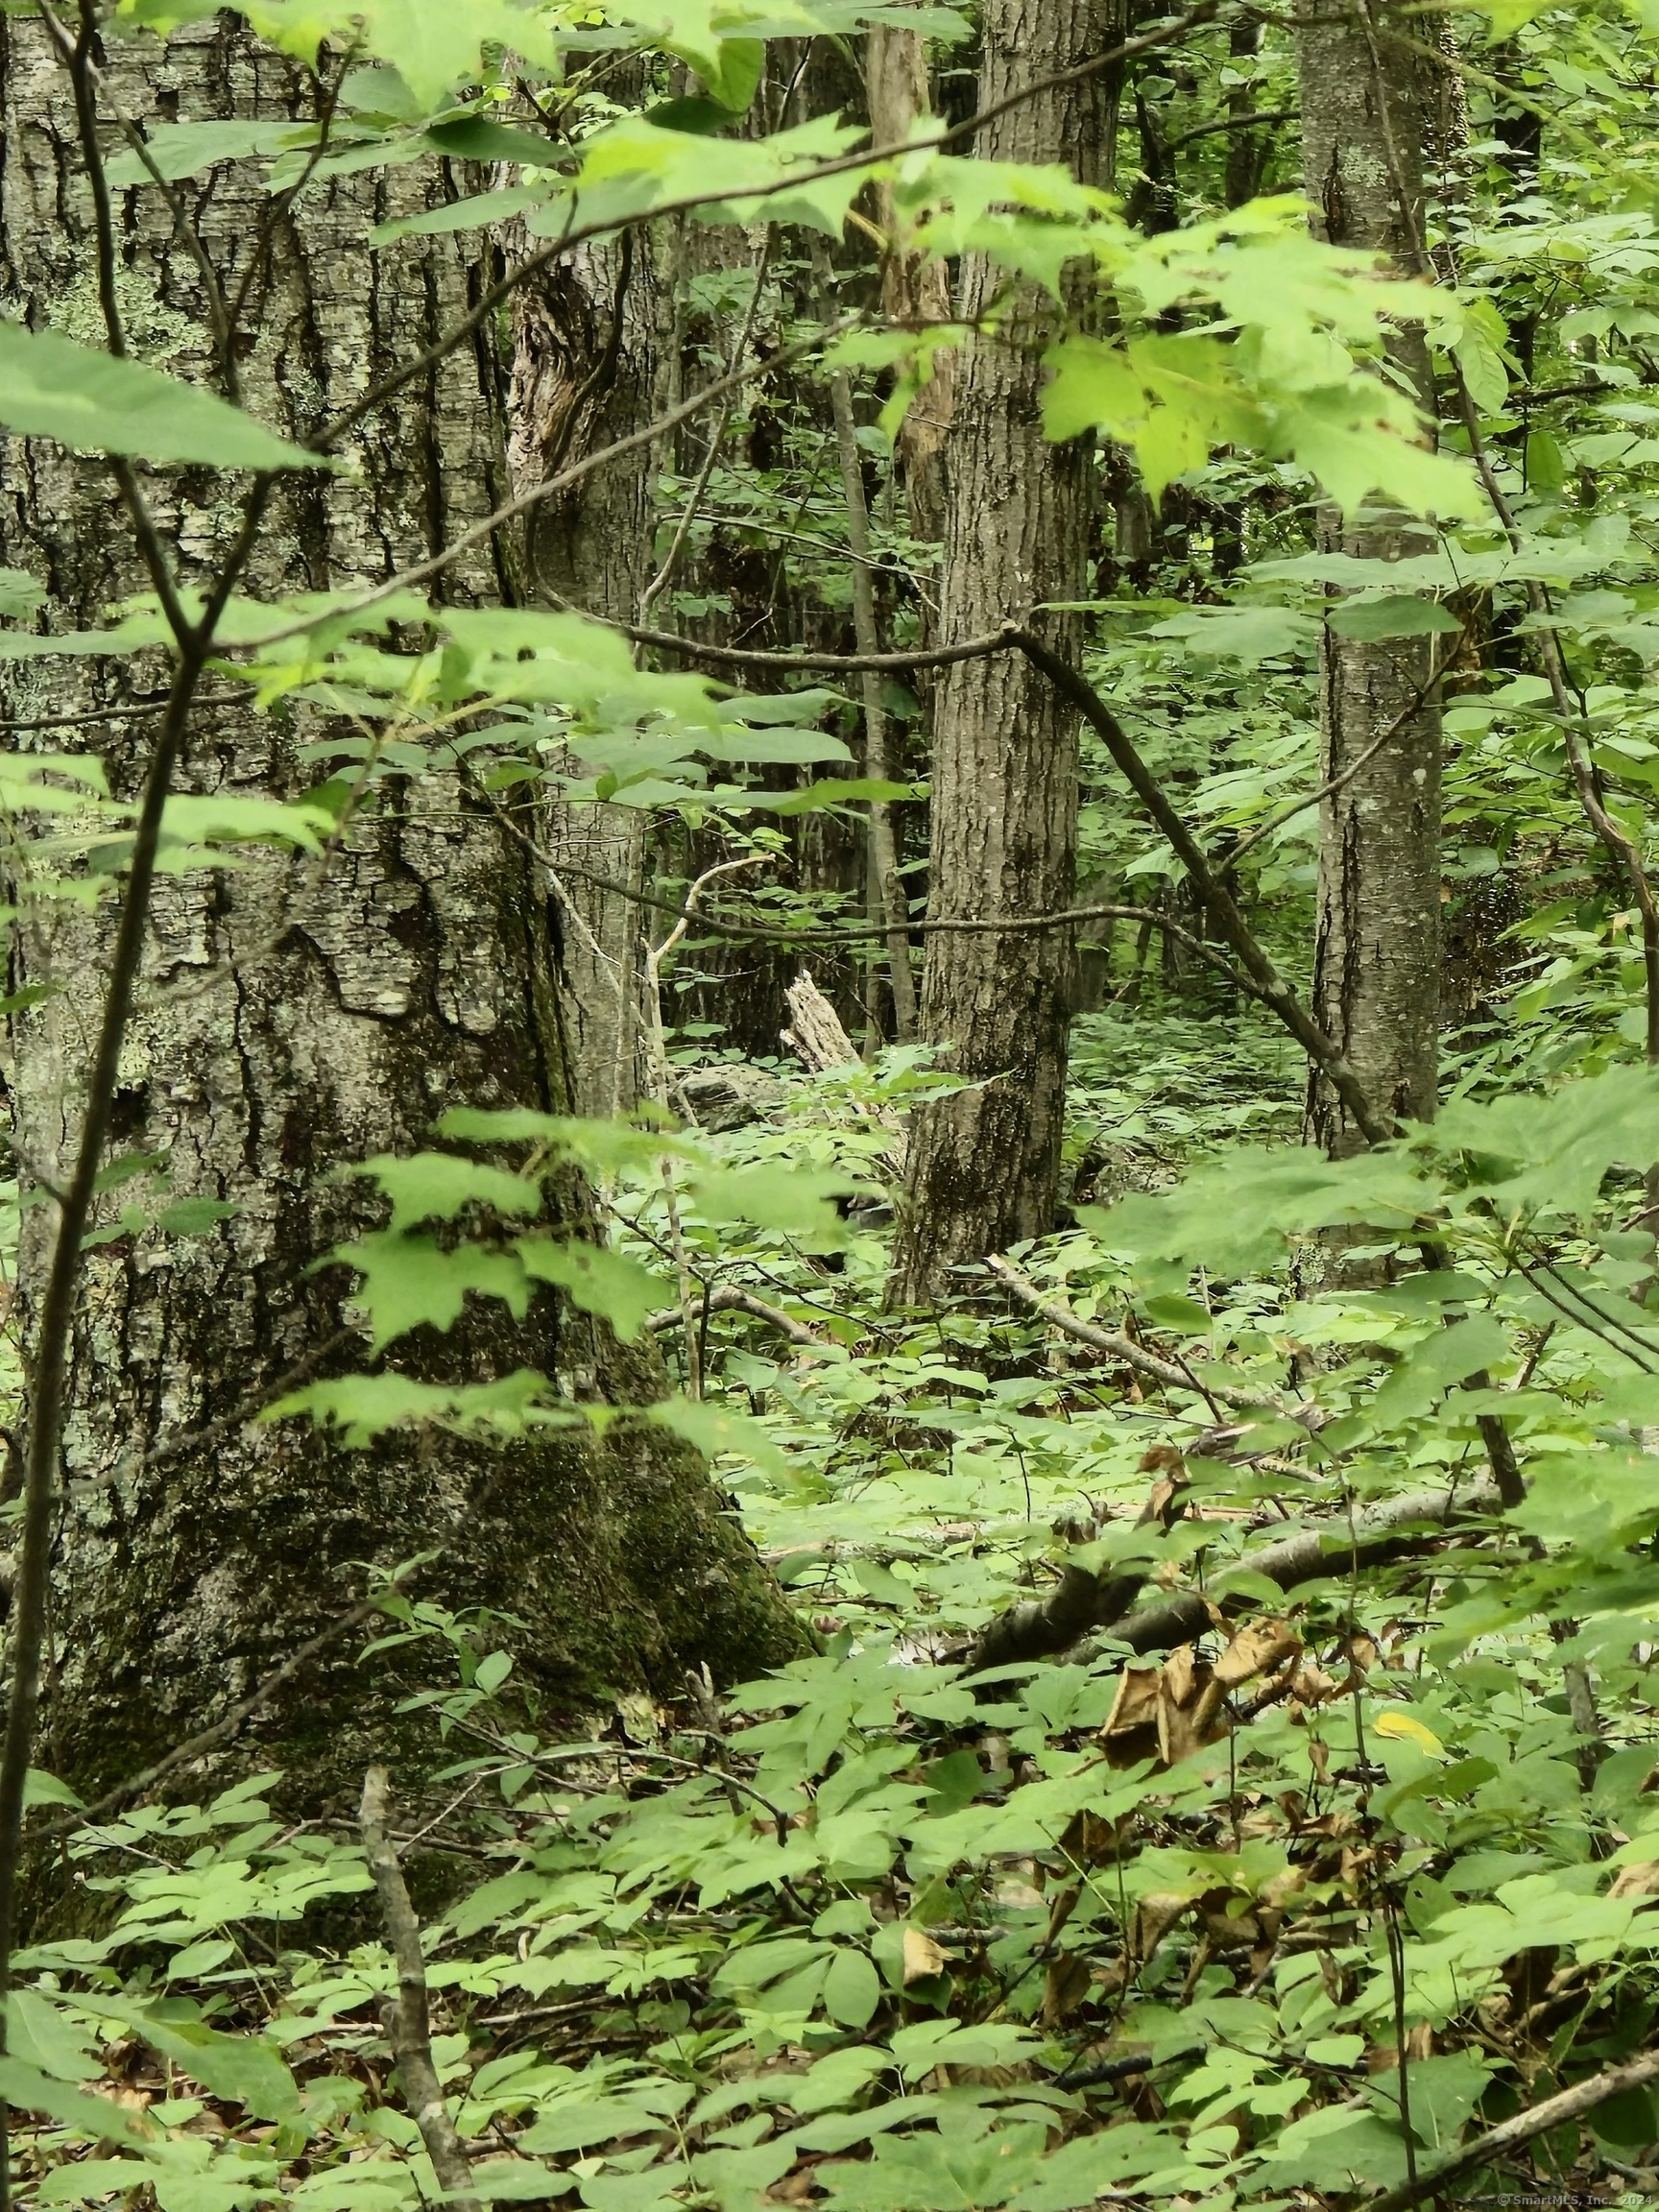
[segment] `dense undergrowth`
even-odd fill
[[[423,1637],[446,1766],[401,1812],[408,1858],[449,1901],[423,1929],[437,2059],[482,2200],[578,2201],[599,2212],[822,2202],[833,2212],[1065,2212],[1099,2201],[1303,2203],[1423,2176],[1465,2137],[1645,2046],[1655,2015],[1659,1821],[1649,1675],[1659,1344],[1636,1175],[1654,1078],[1626,1066],[1556,1089],[1452,1102],[1436,1130],[1343,1167],[1235,1136],[1294,1116],[1270,1038],[1147,1007],[1133,1024],[1096,1017],[1079,1051],[1077,1151],[1107,1163],[1120,1198],[1015,1259],[1028,1284],[1188,1379],[1174,1386],[1044,1320],[981,1273],[940,1313],[881,1310],[887,1230],[858,1193],[879,1184],[915,1062],[787,1082],[773,1114],[723,1139],[677,1140],[685,1257],[697,1286],[743,1286],[800,1333],[743,1310],[699,1311],[706,1396],[683,1416],[713,1447],[757,1541],[812,1621],[822,1648],[771,1679],[562,1724],[516,1694],[510,1621],[449,1618],[410,1591],[387,1595],[384,1642]],[[164,2212],[231,2212],[270,2201],[390,2212],[435,2193],[376,2010],[393,1970],[377,1935],[342,1949],[310,1931],[375,1920],[351,1822],[281,1823],[254,1777],[204,1807],[152,1804],[67,1835],[62,1864],[107,1930],[24,1952],[0,2088],[32,2113],[20,2172],[33,2201],[94,2203],[148,2188]],[[655,1269],[630,1311],[619,1275],[604,1292],[624,1327],[650,1318],[684,1362],[654,1134],[587,1140],[619,1231],[618,1265]],[[1642,2089],[1527,2147],[1519,2172],[1617,2191],[1647,2180],[1659,2113]],[[1120,1595],[1079,1644],[975,1671],[975,1639],[1012,1605],[1051,1598],[1062,1575]],[[1527,1476],[1527,1503],[1496,1521],[1481,1414],[1495,1411]],[[483,1130],[469,1124],[443,1200],[403,1184],[399,1218],[461,1210]],[[1198,1593],[1198,1633],[1130,1647],[1149,1604]],[[1287,1590],[1251,1560],[1315,1525],[1325,1551]],[[1365,1517],[1406,1493],[1424,1509],[1380,1566]],[[383,1248],[364,1296],[390,1294]],[[314,1416],[352,1417],[318,1389]]]

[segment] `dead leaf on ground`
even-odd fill
[[[1061,1954],[1050,1961],[1046,1971],[1041,2018],[1045,2028],[1055,2029],[1064,2026],[1079,2008],[1092,1990],[1092,1970],[1086,1960],[1073,1954]]]
[[[1163,1938],[1190,1909],[1193,1900],[1184,1894],[1154,1892],[1142,1897],[1137,1907],[1133,1932],[1135,1955],[1142,1963],[1149,1958]]]

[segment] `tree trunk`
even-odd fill
[[[1047,1229],[1055,1207],[1066,1083],[1066,1037],[1074,950],[1065,931],[1008,937],[942,933],[928,937],[920,1029],[974,1086],[915,1113],[893,1291],[902,1302],[921,1301],[943,1287],[950,1267]],[[1045,604],[1085,596],[1094,473],[1090,444],[1048,445],[1040,420],[1041,371],[1034,352],[1045,310],[1027,297],[994,343],[971,343],[959,366],[947,458],[948,498],[941,622],[944,642],[985,632]],[[930,916],[985,918],[1067,906],[1074,887],[1077,799],[1077,718],[1022,656],[1008,652],[950,667],[935,696]],[[1114,0],[991,0],[983,14],[982,105],[1066,69],[1114,42]],[[979,135],[977,154],[994,160],[1066,161],[1090,182],[1098,181],[1108,96],[1098,75],[1042,90],[1001,115]],[[976,318],[1001,281],[1000,273],[977,258],[963,269],[963,317]],[[1040,616],[1058,652],[1076,657],[1083,637],[1079,616]]]
[[[509,455],[516,490],[542,481],[571,459],[641,429],[660,410],[662,299],[650,232],[592,244],[544,271],[514,297]],[[554,893],[574,1099],[581,1113],[608,1117],[631,1110],[643,1089],[645,1023],[639,1000],[647,923],[642,905],[588,878],[641,889],[645,880],[647,815],[637,806],[555,805],[549,811],[547,849],[561,862]],[[659,452],[643,445],[589,475],[565,497],[533,511],[525,541],[529,596],[544,593],[613,621],[644,619],[641,601],[651,576]]]
[[[413,776],[357,816],[328,866],[276,858],[160,879],[120,1094],[116,1148],[167,1156],[170,1197],[210,1196],[236,1209],[202,1237],[122,1234],[89,1251],[73,1356],[43,1760],[90,1790],[121,1778],[216,1716],[365,1590],[364,1566],[433,1551],[417,1595],[514,1618],[483,1632],[517,1648],[519,1679],[560,1712],[620,1689],[675,1688],[686,1664],[748,1672],[799,1647],[788,1614],[696,1458],[645,1423],[525,1437],[499,1450],[429,1430],[348,1452],[331,1432],[245,1419],[298,1365],[325,1376],[366,1363],[362,1337],[320,1357],[352,1316],[347,1271],[315,1264],[368,1219],[360,1185],[328,1180],[338,1164],[422,1145],[447,1104],[568,1111],[569,1082],[545,912],[546,887],[521,851],[450,776]],[[253,407],[298,436],[445,328],[465,303],[470,271],[451,239],[407,240],[368,264],[370,224],[417,209],[444,181],[408,167],[318,184],[276,225],[269,271],[252,288],[242,376]],[[380,576],[455,536],[496,497],[496,371],[466,348],[371,418],[352,453],[362,476],[284,479],[249,581],[261,595]],[[39,26],[14,14],[0,24],[6,288],[31,318],[95,335],[88,212],[65,85]],[[75,1134],[109,921],[40,902],[14,937],[13,980],[52,986],[44,1003],[11,1017],[16,1134],[30,1174],[51,1181]],[[0,558],[30,566],[50,590],[49,627],[86,628],[138,579],[106,469],[12,440],[0,477]],[[473,1305],[450,1336],[422,1332],[397,1364],[431,1378],[479,1380],[534,1365],[581,1398],[626,1406],[663,1394],[656,1361],[545,1295],[520,1327],[498,1305]],[[172,120],[308,112],[307,80],[222,17],[173,37],[110,47],[107,81],[127,114]],[[346,1639],[260,1717],[252,1757],[288,1766],[293,1801],[315,1805],[354,1783],[366,1754],[418,1726],[394,1719],[395,1669],[363,1670]],[[199,276],[157,193],[132,189],[117,198],[122,292],[137,349],[185,374],[205,373]],[[288,716],[203,710],[180,780],[188,790],[296,796],[318,781],[302,746],[340,728],[301,707]],[[154,695],[154,663],[33,661],[13,672],[6,706],[15,715]],[[235,274],[270,204],[257,170],[230,167],[181,187],[212,259]],[[187,566],[220,552],[237,518],[223,488],[198,473],[147,478],[161,525]],[[151,724],[139,718],[94,727],[113,789],[134,788]],[[28,1210],[19,1281],[27,1319],[52,1225],[44,1205]],[[455,598],[490,598],[497,580],[485,557],[446,577]],[[576,1233],[592,1234],[590,1201],[572,1179],[558,1205]],[[82,698],[63,700],[64,671],[87,670]]]
[[[1339,776],[1388,731],[1394,734],[1322,805],[1313,1011],[1339,1044],[1376,1107],[1389,1116],[1431,1117],[1435,1106],[1440,916],[1440,710],[1432,681],[1434,637],[1358,642],[1327,634],[1321,660],[1321,781]],[[1390,255],[1402,274],[1424,274],[1422,154],[1433,108],[1422,63],[1363,12],[1368,0],[1342,0],[1301,25],[1299,53],[1305,176],[1315,233],[1334,244]],[[1321,548],[1371,560],[1398,561],[1432,549],[1431,534],[1384,509],[1347,521],[1329,511],[1321,519]],[[1310,1134],[1334,1156],[1362,1148],[1362,1139],[1326,1084],[1310,1084]],[[1433,386],[1421,329],[1405,327],[1394,340],[1393,358],[1433,421]],[[1402,27],[1420,36],[1423,18],[1411,15]]]
[[[907,410],[897,440],[914,537],[926,544],[940,541],[945,527],[945,457],[954,404],[956,355],[948,349],[937,356],[934,375]],[[873,143],[893,144],[905,140],[931,107],[925,43],[919,33],[896,27],[875,27],[866,36],[866,75]],[[884,256],[881,269],[882,311],[889,324],[901,326],[949,322],[952,312],[949,273],[943,262],[893,252]],[[877,185],[877,215],[883,229],[890,232],[895,222],[891,185]]]

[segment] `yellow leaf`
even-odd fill
[[[1373,1724],[1375,1733],[1380,1737],[1409,1741],[1431,1754],[1442,1754],[1444,1747],[1439,1738],[1424,1723],[1412,1715],[1390,1709],[1378,1716]]]
[[[907,1926],[902,1936],[902,1983],[906,1987],[917,1982],[934,1977],[945,1970],[948,1964],[947,1955],[937,1943],[921,1930]]]

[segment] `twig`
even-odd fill
[[[702,1303],[703,1310],[709,1313],[730,1310],[743,1311],[762,1320],[797,1345],[824,1350],[824,1340],[808,1328],[745,1287],[728,1285],[708,1289]],[[664,1310],[647,1319],[646,1328],[657,1334],[682,1323],[682,1310],[676,1308]]]
[[[997,1254],[985,1262],[986,1268],[1044,1320],[1106,1356],[1168,1388],[1190,1390],[1239,1409],[1279,1406],[1279,1394],[1268,1388],[1253,1390],[1205,1378],[1202,1382],[1188,1368],[1157,1357],[1122,1334],[1106,1330],[1080,1317],[1060,1298],[1046,1295],[1004,1257]]]
[[[1395,1133],[1393,1123],[1374,1107],[1340,1046],[1322,1028],[1282,978],[1229,891],[1107,704],[1087,680],[1028,629],[1011,623],[1009,637],[1101,736],[1114,762],[1188,871],[1197,894],[1219,932],[1238,955],[1263,1001],[1271,1008],[1332,1084],[1356,1125],[1371,1144],[1384,1142]]]
[[[386,1767],[372,1765],[366,1775],[359,1818],[366,1858],[376,1888],[397,1973],[397,1996],[381,1999],[382,2021],[401,2076],[406,2099],[451,2212],[482,2212],[469,2157],[447,2111],[432,2055],[428,1995],[419,1929],[397,1853],[387,1832],[390,1811],[389,1776]]]
[[[1287,107],[1224,117],[1190,129],[1166,140],[1164,150],[1166,155],[1172,154],[1180,148],[1207,135],[1239,132],[1295,118],[1300,111],[1295,108]]]

